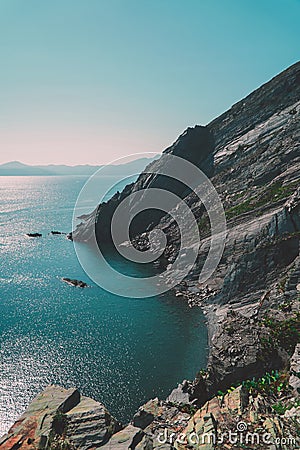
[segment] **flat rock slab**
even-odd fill
[[[108,450],[124,450],[133,449],[137,448],[138,444],[142,441],[144,434],[142,430],[132,425],[128,425],[128,426],[114,435],[112,437],[108,443],[101,448]]]

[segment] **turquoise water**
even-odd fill
[[[82,177],[0,177],[0,246],[1,262],[0,283],[0,434],[5,432],[18,415],[24,410],[34,396],[51,382],[67,387],[76,386],[83,393],[103,402],[118,419],[125,421],[129,419],[140,404],[155,396],[164,398],[174,386],[185,378],[192,378],[201,367],[205,366],[207,338],[203,315],[199,309],[190,310],[183,302],[169,294],[145,299],[134,299],[115,296],[106,292],[90,281],[78,262],[73,245],[65,236],[48,236],[50,230],[70,231],[72,227],[72,217],[75,201],[86,179]],[[90,287],[81,291],[60,281],[63,276],[85,280]],[[24,235],[29,232],[42,232],[43,238],[31,239]],[[117,263],[120,271],[123,263]]]

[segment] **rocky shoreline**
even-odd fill
[[[120,450],[132,449],[141,450],[161,449],[165,450],[202,449],[210,450],[236,448],[281,450],[299,448],[300,442],[300,344],[298,344],[290,361],[290,368],[283,371],[273,371],[260,378],[246,381],[223,392],[219,392],[208,400],[200,407],[190,402],[189,393],[191,387],[196,387],[199,379],[191,383],[185,381],[164,401],[155,398],[140,407],[129,424],[123,426],[110,414],[102,404],[80,394],[77,389],[66,389],[56,386],[49,386],[33,400],[27,411],[20,417],[7,434],[0,439],[0,448],[7,450],[24,449],[61,449],[69,450],[82,449],[86,450],[98,448]],[[198,375],[203,379],[207,376],[205,371]]]
[[[77,390],[69,392],[51,386],[37,399],[0,442],[0,449],[22,448],[89,449],[101,447],[109,449],[209,449],[292,449],[299,448],[300,424],[300,258],[299,254],[300,232],[300,138],[299,134],[300,90],[300,63],[297,63],[251,94],[205,127],[190,128],[165,152],[180,156],[193,162],[210,178],[223,203],[227,221],[226,245],[220,264],[212,277],[204,284],[199,284],[199,276],[208,252],[210,243],[209,221],[201,202],[192,192],[187,193],[178,185],[173,186],[176,193],[182,196],[197,219],[201,238],[201,244],[197,261],[190,274],[176,288],[173,294],[193,307],[201,307],[206,315],[209,338],[209,355],[207,367],[200,370],[194,381],[184,381],[164,400],[153,399],[139,409],[129,425],[123,426],[113,419],[101,404],[80,396]],[[149,177],[145,171],[134,184],[127,187],[84,219],[70,237],[75,240],[89,241],[96,222],[98,242],[109,242],[109,224],[113,213],[122,200],[132,192],[150,187],[168,187],[166,180],[159,175]],[[144,216],[136,225],[135,244],[140,249],[147,248],[149,231],[156,229],[164,232],[168,237],[166,249],[160,263],[166,283],[172,282],[167,270],[178,254],[180,237],[171,215]],[[267,435],[269,441],[231,443],[227,431],[241,433],[248,431],[262,438]],[[209,433],[223,442],[203,443],[201,438]],[[158,168],[161,163],[159,159],[151,165]],[[242,422],[244,430],[238,428]]]

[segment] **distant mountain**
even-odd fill
[[[59,175],[63,176],[72,175],[83,175],[90,176],[102,167],[105,166],[81,165],[72,166],[64,165],[45,165],[33,166],[24,164],[18,161],[13,161],[0,165],[0,176],[55,176]],[[139,174],[154,158],[140,158],[124,164],[106,166],[105,173],[107,175],[123,175],[133,171]]]
[[[18,161],[13,161],[0,165],[0,175],[3,176],[8,176],[31,175],[52,175],[49,171],[46,166],[44,168],[36,166],[30,166],[22,163]]]

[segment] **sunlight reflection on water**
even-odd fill
[[[7,430],[36,394],[51,382],[67,387],[76,386],[85,394],[103,402],[118,419],[127,421],[140,404],[155,396],[165,397],[174,386],[185,378],[193,377],[198,369],[205,365],[207,337],[202,313],[198,310],[191,310],[179,300],[168,295],[139,300],[114,296],[102,290],[88,279],[78,262],[71,242],[63,236],[48,236],[49,231],[56,229],[66,232],[71,230],[73,207],[79,191],[85,180],[81,177],[0,177],[0,208],[1,212],[0,243],[1,266],[0,325],[0,434]],[[92,287],[85,290],[76,289],[61,282],[62,275],[84,280]],[[24,235],[29,232],[42,232],[43,238],[30,239]]]

